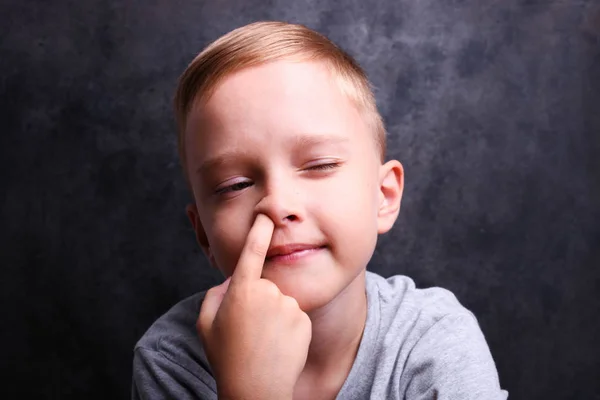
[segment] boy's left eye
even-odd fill
[[[333,169],[339,166],[339,163],[335,162],[331,162],[327,163],[319,164],[307,167],[308,170],[326,170]]]

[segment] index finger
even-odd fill
[[[235,269],[231,277],[231,284],[237,284],[244,281],[260,279],[263,267],[271,240],[274,228],[274,224],[269,217],[263,214],[258,214],[252,227],[248,235]]]

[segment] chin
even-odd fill
[[[303,271],[303,273],[294,273],[294,271],[277,269],[268,271],[263,277],[270,280],[277,285],[279,289],[283,294],[294,298],[298,303],[300,309],[308,314],[323,308],[329,305],[353,283],[359,273],[354,275],[348,270],[342,270],[341,273],[335,273],[335,269],[320,265],[312,271]]]
[[[321,293],[321,295],[307,295],[293,296],[296,300],[298,302],[299,308],[310,316],[310,314],[315,312],[328,306],[332,301],[335,297],[335,295]]]

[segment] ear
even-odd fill
[[[398,216],[400,209],[404,185],[404,171],[401,163],[396,160],[391,160],[380,166],[379,193],[378,222],[378,233],[381,234],[388,232],[392,227]]]
[[[186,206],[186,213],[190,221],[195,232],[197,241],[199,245],[213,267],[217,268],[215,259],[210,247],[206,234],[201,223],[199,215],[196,204],[191,203]]]

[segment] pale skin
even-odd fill
[[[313,62],[277,61],[240,71],[224,79],[207,102],[190,113],[186,130],[187,168],[195,200],[186,209],[199,243],[212,264],[231,279],[209,291],[200,313],[197,328],[214,371],[220,398],[287,399],[334,399],[347,377],[358,350],[366,319],[365,268],[373,253],[378,235],[389,231],[398,216],[403,188],[403,168],[395,159],[382,164],[377,146],[364,117],[353,103],[343,95],[324,66]]]

